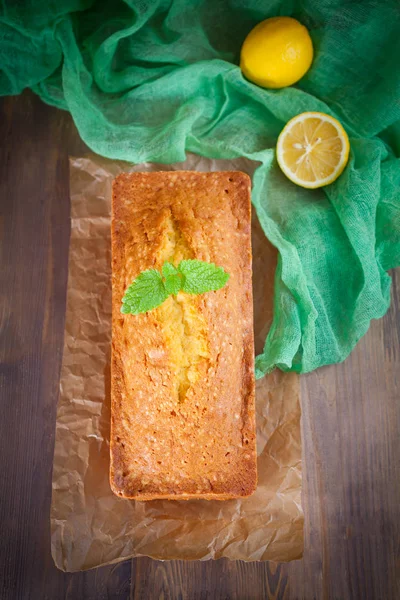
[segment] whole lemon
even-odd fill
[[[300,22],[290,17],[273,17],[260,22],[247,36],[242,47],[240,65],[242,71],[246,78],[260,86],[267,88],[280,88],[292,85],[302,78],[309,69],[313,59],[313,50],[312,41],[307,29]]]

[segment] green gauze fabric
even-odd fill
[[[26,1],[3,0],[0,24],[0,94],[17,94],[29,86],[49,104],[69,110],[84,141],[96,152],[108,157],[136,162],[153,161],[168,163],[185,160],[185,150],[216,158],[248,157],[261,163],[254,176],[253,202],[266,235],[280,252],[275,284],[275,307],[273,323],[262,354],[255,360],[258,377],[275,367],[303,372],[344,359],[369,327],[370,319],[382,317],[389,306],[390,282],[387,270],[400,264],[400,14],[398,0],[172,0],[88,0]],[[308,191],[295,186],[278,169],[274,150],[278,134],[289,119],[304,111],[322,111],[338,117],[350,135],[351,153],[350,163],[338,181],[322,190]],[[276,15],[292,15],[310,29],[316,55],[309,73],[294,87],[278,90],[264,90],[245,80],[238,66],[241,45],[248,32],[261,20]]]

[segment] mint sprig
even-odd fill
[[[223,268],[211,263],[193,259],[181,261],[177,267],[168,261],[163,264],[161,273],[154,269],[147,270],[141,273],[127,289],[122,300],[121,314],[137,314],[144,313],[160,305],[171,295],[176,295],[181,291],[191,294],[200,294],[220,289],[225,286],[230,276]]]

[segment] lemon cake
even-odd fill
[[[255,490],[257,481],[254,386],[254,362],[251,249],[251,220],[250,181],[247,175],[237,172],[202,173],[186,171],[120,174],[114,181],[112,204],[112,347],[111,392],[112,398],[110,450],[111,454],[110,479],[112,490],[120,497],[139,500],[168,499],[226,499],[248,496]],[[196,259],[221,265],[230,275],[227,285],[219,290],[197,295],[180,292],[149,312],[137,315],[120,313],[124,291],[142,271],[152,268],[160,270],[166,260],[178,265],[183,259]]]

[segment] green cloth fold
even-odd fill
[[[386,271],[400,264],[400,14],[398,1],[307,0],[262,2],[258,0],[159,0],[103,1],[63,0],[52,2],[3,0],[0,16],[0,94],[17,94],[30,86],[45,102],[70,111],[84,141],[98,154],[137,163],[147,161],[170,163],[184,160],[186,150],[214,158],[245,157],[262,162],[254,176],[253,203],[266,236],[280,250],[276,274],[274,319],[262,354],[256,358],[257,377],[275,367],[303,372],[344,359],[367,330],[371,321],[384,315],[390,303],[390,278]],[[348,167],[336,182],[321,190],[303,190],[286,179],[277,165],[274,152],[277,137],[287,120],[304,111],[325,111],[340,120],[350,136],[351,153]],[[315,48],[315,59],[309,72],[296,86],[280,90],[263,90],[244,79],[238,66],[241,44],[252,27],[263,19],[278,15],[292,15],[309,28]]]

